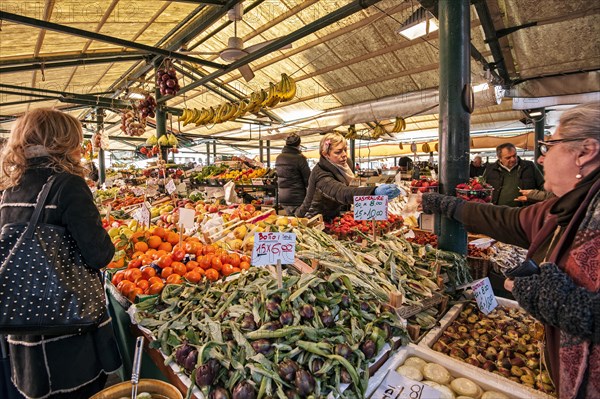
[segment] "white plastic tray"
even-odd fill
[[[484,391],[488,391],[492,390],[506,394],[508,397],[516,399],[557,399],[544,393],[530,389],[522,385],[513,382],[505,378],[451,358],[426,347],[409,344],[407,347],[403,347],[382,366],[370,379],[366,393],[366,397],[369,398],[383,381],[390,370],[394,370],[399,366],[403,364],[408,357],[413,356],[417,356],[428,362],[433,362],[445,367],[454,378],[461,377],[467,378],[478,384]]]

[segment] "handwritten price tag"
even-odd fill
[[[354,220],[388,220],[388,196],[377,195],[379,196],[354,196]]]
[[[253,178],[252,180],[251,178],[252,185],[257,186],[263,186],[264,184],[262,179],[258,178]]]
[[[177,189],[177,188],[173,180],[174,179],[170,179],[165,186],[165,190],[166,189],[168,194],[170,195],[174,193]]]
[[[498,306],[498,304],[488,277],[482,279],[474,281],[471,286],[477,303],[479,308],[484,314],[488,314]]]
[[[150,205],[148,202],[144,202],[140,208],[136,210],[133,214],[133,218],[138,221],[141,225],[148,227],[150,226],[150,215],[151,217],[150,209]]]
[[[283,264],[294,264],[296,237],[295,233],[281,233],[265,232],[263,233],[255,233],[253,250],[252,255],[252,265],[257,266],[264,266],[276,264],[278,260]]]
[[[443,397],[442,393],[434,388],[417,381],[412,380],[401,375],[394,371],[390,371],[384,380],[379,386],[371,397],[371,399],[439,399]]]

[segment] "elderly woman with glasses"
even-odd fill
[[[600,102],[579,105],[563,113],[559,125],[551,139],[539,143],[541,155],[538,162],[544,166],[545,190],[554,193],[554,197],[524,208],[516,208],[466,202],[460,199],[435,193],[427,193],[422,196],[422,208],[425,213],[438,213],[463,223],[469,232],[485,234],[500,241],[529,249],[527,258],[540,266],[536,270],[505,281],[505,288],[512,293],[521,306],[545,324],[547,353],[551,373],[561,398],[600,398],[600,275]]]

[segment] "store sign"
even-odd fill
[[[394,371],[390,371],[371,397],[371,399],[439,399],[443,397],[443,394],[433,388],[418,381],[415,381],[401,375]]]
[[[479,308],[484,314],[488,314],[498,306],[498,303],[494,294],[489,278],[487,277],[476,281],[471,284],[472,290],[477,303]]]
[[[388,220],[388,196],[377,195],[375,196],[354,196],[354,220]]]
[[[253,266],[261,266],[274,265],[279,261],[283,264],[293,264],[295,256],[296,235],[292,233],[259,232],[254,234],[254,243],[251,262]]]
[[[187,229],[191,229],[194,228],[195,216],[195,209],[183,208],[179,208],[179,224],[183,226],[183,227]]]
[[[165,186],[165,188],[168,194],[171,195],[177,190],[177,188],[173,180],[174,179],[170,179]]]

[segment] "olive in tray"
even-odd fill
[[[544,329],[542,325],[523,310],[519,308],[499,307],[486,316],[480,312],[475,303],[467,303],[460,312],[458,316],[442,333],[438,340],[433,344],[432,349],[464,362],[502,376],[531,388],[555,395],[554,389],[548,371],[542,366],[540,350],[542,346],[544,334]]]

